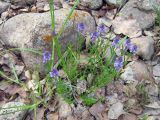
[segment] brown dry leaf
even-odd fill
[[[5,92],[11,94],[9,95],[14,95],[18,93],[22,98],[27,98],[28,95],[27,94],[25,90],[23,90],[25,89],[15,84],[10,85],[6,90],[5,88]]]

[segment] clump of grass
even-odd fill
[[[156,20],[155,18],[156,22],[156,23],[159,27],[160,25],[160,6],[153,6],[154,10],[156,14]]]
[[[137,91],[138,95],[138,100],[141,106],[144,107],[144,105],[148,104],[149,102],[149,98],[148,94],[145,89],[145,85],[146,84],[142,83],[137,86],[137,90],[138,92]]]
[[[34,91],[30,91],[30,97],[32,101],[33,106],[28,105],[35,111],[35,119],[36,117],[36,109],[39,104],[42,104],[47,107],[48,103],[51,99],[55,92],[59,94],[66,102],[75,104],[79,102],[78,99],[81,99],[85,105],[89,105],[89,106],[102,99],[103,98],[99,98],[95,95],[95,91],[100,88],[106,86],[110,82],[115,79],[120,75],[121,70],[127,62],[126,56],[131,57],[132,53],[135,54],[137,50],[137,46],[131,43],[131,42],[127,37],[121,38],[118,35],[111,43],[111,39],[106,40],[102,40],[101,37],[107,34],[106,32],[108,28],[103,25],[98,26],[98,30],[90,34],[90,40],[87,48],[83,51],[77,47],[76,51],[70,43],[67,48],[65,53],[62,52],[61,47],[58,41],[74,11],[80,0],[76,0],[74,5],[70,11],[62,26],[62,27],[57,35],[53,35],[52,46],[52,51],[45,51],[43,54],[43,62],[46,66],[46,75],[44,79],[45,81],[46,92],[44,93],[43,89],[43,85],[40,80],[39,77],[35,77],[35,81],[38,86]],[[77,26],[77,40],[80,45],[78,46],[83,46],[83,44],[86,34],[85,30],[86,26],[84,23],[79,23]],[[55,31],[55,27],[54,4],[54,0],[49,0],[51,17],[52,21],[52,28],[53,34]],[[90,73],[94,76],[91,80],[86,82],[86,84],[82,88],[77,86],[79,80],[86,81]],[[4,77],[16,83],[21,85],[19,82],[18,77],[14,71],[13,72],[15,76],[16,80],[13,80],[7,77],[4,73],[0,72]],[[66,77],[62,79],[59,75],[59,71],[58,67],[62,69],[66,75]],[[82,60],[81,59],[81,53],[86,54],[85,62],[84,65],[81,65]],[[58,56],[59,60],[55,65],[55,59],[54,57],[56,53]],[[111,55],[109,57],[105,57],[108,50]],[[78,94],[77,89],[84,91]]]

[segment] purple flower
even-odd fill
[[[100,33],[98,32],[94,32],[92,33],[91,34],[91,41],[94,42],[95,42],[98,37],[99,37]]]
[[[43,54],[43,63],[47,63],[47,61],[51,60],[51,53],[49,51],[45,51]]]
[[[56,33],[54,29],[52,32],[52,37],[55,37],[56,35]]]
[[[119,45],[120,37],[116,36],[118,37],[116,37],[113,39],[112,46],[116,46],[118,43]]]
[[[114,66],[118,72],[123,66],[124,62],[124,57],[117,57],[115,61]]]
[[[77,31],[83,33],[85,29],[85,24],[83,23],[79,23],[77,26]]]
[[[130,52],[135,54],[137,51],[137,45],[131,44],[129,47]]]
[[[51,73],[50,71],[50,76],[51,78],[58,77],[58,70],[56,69],[52,69]]]
[[[98,25],[98,31],[101,33],[106,33],[108,28],[104,25],[100,25],[99,27]]]
[[[125,47],[130,48],[128,47],[132,44],[131,43],[130,39],[126,39],[125,43],[124,44]]]

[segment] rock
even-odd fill
[[[47,50],[51,50],[51,42],[47,42],[42,38],[47,35],[51,35],[51,31],[50,24],[51,26],[50,12],[45,12],[47,13],[31,13],[21,14],[14,17],[5,22],[5,23],[1,29],[0,27],[0,37],[4,42],[5,44],[10,46],[19,47],[23,49],[28,49],[26,48],[37,50],[43,50],[41,51]],[[74,45],[72,46],[77,46],[77,42],[75,39],[76,30],[72,28],[74,23],[76,27],[78,23],[82,22],[87,25],[86,26],[86,32],[91,32],[95,31],[95,22],[93,18],[89,13],[77,10],[73,13],[78,15],[77,16],[73,18],[73,17],[69,20],[68,24],[65,29],[59,40],[61,44],[63,49],[65,49],[68,43],[70,43]],[[40,71],[44,71],[42,61],[42,56],[31,52],[23,52],[25,51],[21,52],[25,65],[29,68],[34,68],[40,65],[39,69]],[[56,19],[55,30],[57,34],[60,29],[64,20],[68,14],[69,9],[61,9],[55,11],[55,17]]]
[[[58,116],[58,112],[53,113],[47,115],[47,120],[58,120],[59,114]]]
[[[102,112],[105,110],[105,106],[101,103],[99,102],[95,104],[89,109],[89,111],[97,120],[101,120],[99,119],[103,116],[101,116]]]
[[[120,102],[118,102],[114,104],[109,108],[108,114],[108,118],[111,119],[118,119],[118,117],[124,113],[123,106],[124,105]]]
[[[159,117],[159,115],[155,116],[148,116],[147,120],[160,120]]]
[[[157,77],[160,77],[160,64],[159,64],[153,67],[153,75]]]
[[[10,4],[10,3],[0,1],[0,14],[7,10],[9,8]]]
[[[77,119],[82,119],[83,115],[82,115],[85,110],[86,112],[87,108],[86,107],[81,105],[82,104],[77,104],[76,108],[75,106],[74,108],[73,106],[74,116],[76,116]]]
[[[82,120],[94,120],[94,118],[90,113],[88,110],[85,110],[82,114]]]
[[[130,62],[126,67],[124,70],[124,71],[121,75],[121,79],[127,82],[128,83],[132,83],[139,84],[137,83],[143,80],[148,80],[148,82],[151,81],[149,82],[154,83],[153,75],[150,69],[151,69],[149,66],[142,61],[132,61],[134,62]]]
[[[127,114],[125,114],[121,116],[120,116],[118,120],[139,120],[137,116],[133,114],[125,113]]]
[[[46,0],[38,0],[36,3],[37,11],[41,12],[44,11],[48,11],[50,9],[49,6],[48,1]]]
[[[118,97],[117,93],[112,94],[114,95],[110,95],[106,96],[106,100],[109,106],[110,104],[110,106],[118,102],[119,100],[118,101]]]
[[[122,6],[128,1],[126,0],[105,0],[107,4],[117,6],[117,7]]]
[[[160,0],[141,0],[143,1],[138,1],[138,5],[137,3],[139,9],[147,11],[154,11],[154,7],[159,7],[160,5]]]
[[[36,2],[36,0],[8,0],[8,1],[17,6],[22,6],[20,7],[25,6],[29,4],[30,5]]]
[[[62,120],[62,118],[66,118],[72,114],[72,111],[70,105],[64,101],[60,96],[59,98],[59,116]]]
[[[103,1],[101,0],[80,0],[80,2],[83,6],[88,7],[92,9],[97,9],[101,7],[103,3]]]
[[[154,53],[154,41],[152,37],[146,36],[141,36],[143,37],[135,38],[131,39],[131,42],[137,45],[138,49],[137,50],[137,55],[141,56],[142,58],[146,60],[150,60],[152,56]]]
[[[100,18],[98,20],[98,25],[102,25],[103,24],[107,27],[111,27],[112,24],[111,20],[104,17]],[[109,32],[109,29],[108,30]]]
[[[155,14],[154,14],[151,12],[146,12],[142,11],[137,8],[137,4],[135,3],[139,0],[131,0],[129,1],[124,5],[119,14],[119,16],[126,18],[129,18],[136,19],[137,23],[139,23],[140,27],[143,29],[149,28],[154,25],[155,19]]]
[[[7,108],[9,109],[1,109],[0,112],[0,120],[20,120],[24,119],[25,115],[27,111],[25,110],[21,110],[21,108],[9,108],[11,107],[21,106],[26,105],[24,103],[20,102],[9,102],[5,104],[1,107],[3,108]],[[1,115],[4,114],[6,115]],[[17,111],[19,112],[16,112]]]
[[[26,80],[31,80],[32,78],[31,74],[29,70],[26,70],[28,71],[24,71],[26,72],[24,73],[26,78],[28,79]]]
[[[159,89],[157,85],[152,86],[154,85],[148,85],[144,87],[146,88],[145,89],[148,94],[152,96],[158,97],[159,93]]]
[[[154,101],[154,102],[147,105],[144,106],[146,107],[156,109],[160,109],[160,102],[158,101]]]
[[[141,29],[139,25],[135,19],[126,19],[122,17],[116,17],[112,22],[113,28],[115,33],[117,34],[121,34],[121,33],[125,35],[126,35],[131,38],[140,36],[142,34]]]

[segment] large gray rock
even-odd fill
[[[0,1],[0,14],[7,10],[7,9],[10,5],[10,3]]]
[[[101,7],[103,3],[103,0],[80,0],[80,3],[84,6],[88,7],[92,9],[97,9]]]
[[[112,21],[112,25],[115,33],[117,34],[121,34],[121,33],[128,36],[128,37],[132,38],[140,36],[142,33],[141,29],[138,23],[137,24],[137,20],[133,19],[129,19],[121,17],[117,17]]]
[[[2,106],[2,109],[0,109],[0,120],[20,120],[24,119],[25,115],[27,111],[28,110],[25,110],[21,108],[9,108],[12,107],[24,106],[26,104],[19,102],[10,102],[5,104]],[[8,109],[3,109],[3,108],[7,108]]]
[[[154,25],[155,20],[155,16],[152,12],[148,12],[144,11],[138,9],[138,5],[136,4],[138,4],[138,0],[131,0],[129,1],[124,5],[119,14],[119,16],[126,18],[136,19],[139,24],[142,29],[145,29],[150,27]]]
[[[124,113],[123,107],[124,107],[122,103],[120,102],[118,102],[114,104],[109,108],[108,114],[108,118],[111,119],[118,119],[118,117]]]
[[[43,40],[43,36],[46,35],[51,34],[51,26],[50,28],[51,22],[50,14],[51,13],[48,12],[44,13],[30,13],[18,15],[12,18],[5,22],[5,23],[0,29],[0,37],[4,42],[6,45],[15,46],[13,47],[27,48],[44,51],[45,50],[51,50],[51,42],[46,42]],[[86,26],[86,32],[91,32],[95,31],[95,22],[93,18],[89,13],[81,11],[76,10],[74,14],[76,14],[76,16],[71,18],[68,23],[59,41],[61,44],[63,49],[65,48],[68,43],[70,43],[74,45],[72,46],[76,46],[78,43],[75,38],[76,34],[74,29],[77,24],[81,22],[82,22],[87,25]],[[40,69],[41,71],[43,67],[42,62],[42,56],[39,56],[34,54],[30,52],[24,52],[24,51],[20,53],[22,53],[22,57],[27,67],[32,68],[36,67],[40,65]],[[55,26],[55,30],[57,34],[59,31],[65,19],[69,12],[69,9],[61,9],[55,11],[55,22],[56,20]]]
[[[138,55],[142,57],[142,58],[146,60],[150,60],[154,53],[154,41],[152,37],[146,36],[141,36],[143,37],[135,38],[131,39],[131,42],[137,45],[138,48],[137,53]]]

